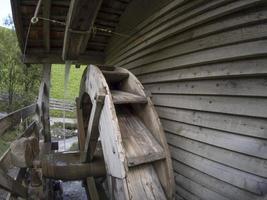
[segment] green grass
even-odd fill
[[[51,77],[52,75],[51,82],[51,98],[63,99],[64,97],[64,82],[65,70],[65,66],[63,65],[54,65],[52,66]],[[73,64],[70,69],[70,75],[68,84],[67,91],[66,99],[73,101],[75,100],[79,93],[80,81],[84,70],[86,66],[81,66],[81,67],[77,69],[76,69]]]
[[[65,70],[65,65],[54,65],[52,66],[51,77],[51,92],[50,97],[53,98],[60,99],[64,99],[64,86]],[[75,98],[79,95],[80,82],[83,72],[86,67],[87,66],[82,66],[78,69],[73,66],[75,65],[72,65],[70,69],[69,81],[68,83],[66,96],[65,98],[68,100],[75,102]],[[63,117],[63,111],[55,110],[51,110],[50,112],[50,116],[57,117]],[[71,118],[75,118],[76,114],[74,111],[74,113],[70,112],[66,112],[66,117]]]

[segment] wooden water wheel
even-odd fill
[[[79,137],[79,142],[82,162],[91,162],[94,158],[98,141],[100,140],[106,168],[106,178],[109,190],[109,194],[112,199],[173,199],[173,193],[174,183],[170,156],[165,137],[159,118],[149,97],[147,97],[141,84],[134,75],[127,70],[122,68],[108,67],[98,67],[91,65],[86,68],[81,81],[80,95],[77,101],[77,106]],[[89,188],[93,188],[94,181],[91,177],[88,182]]]

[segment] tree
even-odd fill
[[[23,106],[29,105],[33,101],[36,99],[37,94],[40,81],[40,67],[35,65],[30,67],[30,68],[23,64],[21,60],[21,53],[14,29],[9,29],[0,27],[0,93],[8,93],[8,104],[6,108],[5,108],[8,112]],[[10,18],[7,20],[10,22]]]

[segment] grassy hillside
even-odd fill
[[[51,77],[51,93],[50,98],[64,99],[64,83],[65,69],[65,65],[54,65],[52,66]],[[71,65],[69,79],[66,98],[67,100],[75,102],[75,99],[79,94],[80,81],[84,70],[87,66],[82,66],[78,69]],[[51,110],[50,115],[51,116],[58,117],[62,117],[63,115],[63,111],[55,110]],[[66,117],[73,118],[75,118],[75,111],[74,113],[66,112]]]
[[[54,65],[52,66],[51,77],[52,75],[51,82],[51,98],[63,99],[64,97],[64,84],[65,66],[63,65]],[[70,76],[67,90],[67,94],[66,99],[73,101],[75,100],[79,93],[80,81],[84,70],[86,66],[82,66],[78,69],[77,69],[73,66],[71,66],[70,72]]]

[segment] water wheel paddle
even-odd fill
[[[119,199],[123,200],[128,199],[173,199],[174,183],[170,156],[165,136],[159,118],[149,97],[147,97],[141,84],[134,75],[127,70],[122,68],[108,67],[98,67],[90,64],[85,70],[81,82],[79,98],[77,99],[78,107],[77,114],[78,118],[79,142],[82,162],[89,162],[93,161],[99,137],[101,143],[106,169],[108,188],[109,186],[109,194],[112,199]]]

